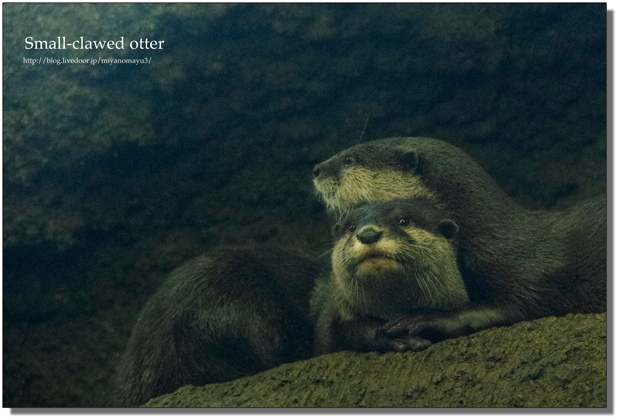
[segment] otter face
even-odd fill
[[[443,213],[426,200],[396,200],[382,203],[370,203],[354,210],[341,218],[334,228],[337,241],[332,254],[332,265],[337,285],[352,307],[357,306],[357,310],[374,316],[385,317],[414,312],[421,309],[454,309],[468,303],[468,295],[457,265],[453,241],[458,231],[457,225],[451,220],[443,218]]]
[[[418,168],[419,160],[417,153],[413,151],[406,152],[370,144],[361,144],[334,156],[326,161],[315,166],[313,173],[313,182],[316,190],[330,211],[343,212],[365,202],[386,201],[402,198],[419,197],[432,198],[432,193],[422,182],[420,176],[415,173]]]

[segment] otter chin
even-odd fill
[[[352,265],[357,274],[363,274],[370,275],[375,274],[379,275],[386,271],[395,271],[400,269],[400,264],[392,257],[386,254],[377,252],[368,252],[363,255],[357,263]]]

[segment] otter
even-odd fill
[[[428,199],[440,206],[459,227],[459,266],[466,282],[470,301],[466,307],[442,314],[421,314],[409,315],[390,321],[378,331],[380,337],[419,337],[428,334],[454,337],[489,328],[547,316],[560,316],[570,313],[593,313],[606,312],[606,195],[602,195],[563,211],[528,211],[512,200],[473,159],[460,149],[440,140],[419,137],[381,139],[354,146],[317,165],[313,173],[316,190],[332,213],[340,214],[361,203],[416,197]]]
[[[110,406],[138,406],[159,395],[172,392],[184,385],[201,385],[232,380],[242,376],[251,375],[283,363],[304,359],[312,355],[313,324],[309,310],[309,297],[319,274],[328,264],[301,251],[276,247],[253,248],[249,247],[221,247],[207,254],[194,258],[173,271],[141,310],[114,378]]]
[[[370,203],[355,209],[342,216],[333,229],[336,241],[332,254],[332,270],[330,275],[319,280],[311,298],[311,306],[315,319],[315,355],[341,350],[376,351],[421,350],[431,345],[432,337],[377,337],[376,332],[388,321],[407,314],[440,313],[465,306],[469,301],[467,290],[458,268],[456,237],[459,228],[454,221],[446,218],[446,214],[427,200],[414,199]]]

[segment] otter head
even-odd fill
[[[444,218],[444,213],[427,200],[415,199],[368,203],[343,215],[334,228],[336,243],[332,256],[332,263],[334,280],[344,300],[348,301],[353,311],[383,318],[422,311],[455,309],[466,304],[469,298],[456,261],[455,244],[458,227],[452,220]]]
[[[419,174],[420,159],[416,151],[406,150],[375,142],[370,142],[350,148],[315,166],[313,173],[313,182],[316,190],[326,204],[328,210],[341,213],[361,203],[379,201],[387,201],[395,199],[417,197],[432,198],[432,193],[423,183]]]

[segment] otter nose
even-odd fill
[[[321,173],[321,164],[318,164],[314,167],[313,172],[313,176],[316,177]]]
[[[369,227],[364,229],[360,232],[357,235],[358,240],[364,244],[368,245],[376,242],[382,237],[383,233],[382,231],[378,231],[371,227]]]

